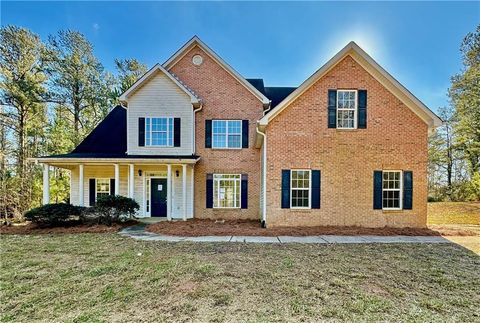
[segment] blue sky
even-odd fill
[[[239,72],[245,77],[262,77],[268,86],[297,86],[351,40],[355,41],[395,77],[433,110],[448,103],[446,93],[450,83],[450,77],[461,70],[459,46],[466,33],[473,31],[480,20],[480,2],[242,2],[18,2],[1,1],[1,25],[13,24],[29,28],[44,39],[60,29],[73,29],[84,33],[94,45],[95,53],[107,69],[113,70],[113,58],[136,58],[150,66],[158,62],[162,63],[192,36],[196,34]]]

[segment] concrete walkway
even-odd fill
[[[452,243],[452,241],[440,236],[371,236],[367,235],[359,236],[324,235],[314,236],[278,236],[274,237],[258,236],[210,236],[188,237],[162,235],[145,231],[145,224],[140,224],[120,230],[119,234],[138,240],[153,241],[182,242],[232,242],[255,243],[302,243],[325,244],[371,243]]]

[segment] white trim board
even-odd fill
[[[258,122],[260,126],[265,126],[321,78],[325,75],[344,58],[349,55],[388,90],[408,107],[428,125],[430,131],[442,124],[442,120],[384,69],[353,41],[349,43],[325,64],[306,80],[294,91],[282,101],[268,114],[261,118]]]

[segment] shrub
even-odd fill
[[[82,212],[82,219],[87,222],[96,222],[96,223],[109,225],[127,220],[133,216],[139,208],[138,203],[133,199],[118,195],[115,196],[111,195],[99,197],[97,200],[96,205]]]
[[[47,204],[40,207],[35,208],[28,211],[24,215],[26,219],[41,226],[60,226],[73,219],[81,214],[82,208],[74,205],[63,203],[56,204]]]

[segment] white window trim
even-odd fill
[[[336,101],[336,127],[337,129],[348,130],[357,129],[358,125],[357,126],[358,120],[358,116],[357,118],[358,112],[358,90],[352,89],[340,89],[342,90],[337,90]],[[339,92],[355,92],[355,99],[354,120],[354,126],[353,128],[347,127],[339,127],[338,124],[338,120],[339,112],[338,114],[339,109],[338,106],[339,96]],[[351,109],[341,109],[339,110],[346,111],[351,111]]]
[[[95,178],[95,201],[96,203],[98,194],[97,187],[97,181],[100,180],[107,180],[108,182],[108,188],[109,186],[108,194],[110,194],[111,190],[111,186],[110,188],[111,183],[110,178]],[[104,193],[106,192],[102,192],[100,193]]]
[[[161,116],[155,116],[153,117],[146,117],[145,120],[145,124],[144,129],[145,137],[144,141],[145,143],[145,147],[160,147],[167,148],[174,147],[174,134],[175,130],[174,119],[173,117]],[[152,135],[153,131],[152,130],[153,126],[152,119],[167,119],[167,129],[166,133],[167,137],[167,145],[153,145],[152,142]],[[150,132],[149,130],[150,136],[149,140],[150,144],[148,145],[147,145],[147,119],[150,120]],[[171,119],[172,129],[172,145],[169,145],[170,135],[168,130],[168,126]],[[154,131],[157,133],[163,133],[163,131]]]
[[[392,211],[395,210],[403,210],[403,171],[401,170],[382,170],[382,210]],[[383,186],[383,173],[385,173],[386,172],[396,172],[400,173],[399,182],[399,189],[384,189]],[[390,207],[392,208],[387,207],[383,207],[383,192],[386,191],[399,191],[397,190],[401,191],[399,193],[399,206],[398,208]]]
[[[213,208],[216,209],[240,209],[241,207],[242,196],[241,195],[242,191],[241,184],[241,174],[220,174],[216,173],[212,175],[213,177]],[[238,176],[239,185],[240,190],[238,196],[239,194],[238,206],[229,207],[215,206],[215,194],[216,196],[215,187],[215,180],[216,182],[215,176]],[[220,189],[217,193],[217,201],[219,201]],[[223,180],[221,179],[217,179],[217,181]],[[236,181],[237,181],[237,179],[230,179]],[[236,187],[234,184],[234,188],[236,189]],[[235,192],[234,190],[234,195],[236,195]]]
[[[243,127],[242,120],[234,119],[229,120],[225,119],[215,119],[213,120],[212,121],[212,149],[233,149],[237,150],[238,149],[242,149],[243,129]],[[231,121],[240,122],[240,147],[228,147],[228,135],[229,137],[228,128],[228,122]],[[216,122],[226,122],[226,130],[225,134],[226,140],[226,147],[220,147],[214,146],[214,135],[215,135],[214,131],[214,127],[213,123]]]
[[[312,188],[311,190],[312,182],[312,173],[311,169],[291,169],[290,172],[290,208],[293,209],[311,209],[311,200]],[[294,171],[308,171],[309,173],[309,185],[308,189],[309,193],[308,202],[308,207],[297,207],[299,206],[293,207],[292,204],[293,200],[292,175]],[[305,188],[295,188],[295,190],[308,190]]]

